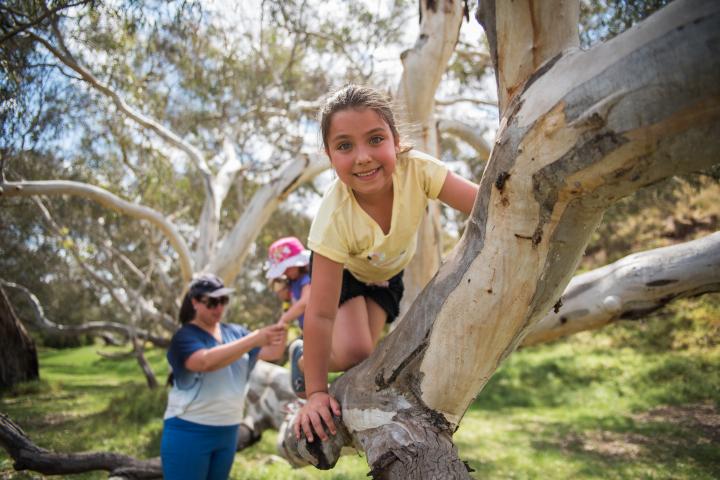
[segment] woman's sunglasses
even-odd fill
[[[217,298],[213,297],[205,297],[197,300],[204,305],[209,309],[213,309],[220,305],[224,306],[228,304],[229,300],[229,296],[222,296]]]

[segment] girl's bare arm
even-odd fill
[[[327,383],[333,326],[338,307],[342,280],[343,265],[316,253],[313,255],[312,278],[309,301],[305,311],[304,334],[304,351],[303,349],[306,390],[308,397],[316,391],[327,391]]]
[[[470,214],[476,198],[478,190],[478,185],[457,175],[449,171],[439,195],[438,199],[449,206],[466,214]]]

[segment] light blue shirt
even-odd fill
[[[173,372],[174,382],[168,397],[168,402],[164,417],[166,419],[176,417],[199,424],[217,426],[238,425],[243,420],[244,403],[247,391],[249,375],[257,360],[260,349],[256,347],[228,366],[211,372],[194,372],[185,368],[185,361],[197,350],[213,348],[219,344],[213,336],[198,326],[188,323],[179,329],[172,338],[167,354],[167,358]],[[220,327],[223,343],[228,343],[244,337],[251,332],[239,325],[221,323]]]

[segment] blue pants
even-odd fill
[[[239,429],[238,425],[224,426],[215,426],[203,425],[191,422],[175,417],[164,420],[164,425],[161,444],[161,455],[163,475],[166,480],[226,480],[229,475],[235,455]]]

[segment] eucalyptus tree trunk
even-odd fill
[[[421,23],[418,38],[414,46],[401,54],[403,71],[397,94],[399,104],[403,107],[406,121],[412,126],[410,140],[413,147],[439,158],[439,143],[434,112],[435,106],[435,94],[457,43],[464,10],[465,3],[457,0],[420,0]],[[428,204],[428,209],[419,231],[417,249],[412,261],[405,270],[404,277],[405,290],[401,305],[401,312],[405,312],[439,267],[442,251],[442,241],[439,206],[434,200]]]
[[[17,317],[13,308],[1,284],[0,287],[0,390],[12,387],[15,383],[38,379],[39,375],[37,353],[35,344]]]
[[[720,160],[720,58],[714,50],[720,41],[720,4],[709,0],[678,0],[616,38],[584,52],[577,48],[577,2],[552,3],[517,0],[513,2],[482,1],[477,16],[488,33],[501,97],[501,123],[466,232],[454,251],[393,332],[382,341],[371,357],[333,382],[331,393],[340,401],[345,432],[321,447],[295,444],[293,435],[285,435],[286,445],[317,466],[333,466],[342,445],[351,443],[365,452],[375,478],[468,478],[451,437],[469,406],[504,359],[516,349],[562,295],[604,210],[617,199],[673,175],[709,167]]]

